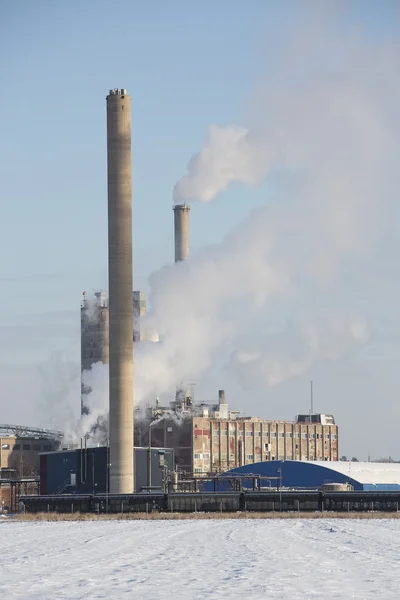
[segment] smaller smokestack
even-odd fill
[[[174,205],[174,224],[175,246],[175,262],[185,261],[189,255],[190,246],[189,239],[189,216],[190,206],[186,204]]]
[[[219,390],[219,404],[225,404],[225,391],[223,390]]]

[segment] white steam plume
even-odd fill
[[[315,361],[333,359],[346,353],[351,344],[365,341],[367,328],[361,315],[369,284],[362,274],[387,224],[391,203],[399,188],[399,172],[396,164],[399,146],[398,102],[400,98],[398,48],[392,44],[371,45],[359,37],[336,36],[331,29],[306,30],[289,41],[282,35],[281,42],[287,53],[276,51],[280,59],[276,71],[268,73],[268,84],[258,89],[250,127],[212,127],[204,147],[189,163],[187,175],[175,186],[175,201],[210,201],[236,181],[253,187],[269,174],[279,172],[279,202],[256,210],[220,244],[192,257],[184,263],[162,269],[151,277],[149,324],[160,333],[160,343],[154,346],[140,345],[136,359],[136,378],[139,399],[173,387],[177,380],[199,378],[217,361],[231,365],[235,356],[235,374],[249,386],[249,377],[239,373],[244,369],[262,370],[264,382],[274,383],[302,373]],[[268,335],[263,323],[280,315],[283,310],[300,323],[295,329],[284,333],[286,352],[274,354],[274,348],[265,349],[262,344],[247,353],[247,362],[237,360],[248,344],[248,331]],[[304,309],[311,305],[331,311],[330,321],[302,320]],[[359,309],[349,320],[346,316],[355,296]],[[290,356],[293,345],[299,348],[295,356]],[[259,385],[261,378],[254,376],[254,385]]]
[[[240,182],[252,186],[257,185],[266,176],[269,166],[269,162],[273,158],[268,156],[270,150],[262,144],[262,140],[252,136],[246,128],[233,125],[229,127],[210,126],[206,143],[202,150],[192,158],[188,165],[188,175],[184,176],[176,185],[174,191],[174,200],[177,205],[192,200],[203,202],[209,202],[214,199],[217,194],[226,189],[233,182]]]
[[[177,381],[198,381],[217,364],[225,366],[221,382],[232,372],[245,389],[259,389],[305,373],[315,362],[336,359],[369,340],[369,327],[363,315],[368,313],[367,300],[379,273],[372,259],[378,243],[387,233],[389,220],[399,190],[399,123],[397,114],[400,98],[400,54],[396,44],[369,42],[342,32],[336,36],[330,27],[319,25],[314,29],[300,26],[301,34],[279,35],[280,46],[273,49],[278,63],[266,74],[267,85],[258,87],[248,127],[212,127],[205,147],[189,163],[187,175],[176,185],[175,200],[208,202],[237,181],[251,187],[278,172],[274,204],[256,209],[218,245],[209,248],[181,263],[163,268],[150,277],[150,312],[143,326],[159,333],[159,343],[142,342],[135,346],[135,404],[139,404],[164,392],[174,393]],[[272,333],[267,323],[285,320],[289,314],[293,324]],[[94,397],[89,401],[94,410],[108,407]],[[100,375],[91,385],[102,396]]]
[[[246,350],[237,351],[232,354],[229,366],[232,371],[238,378],[241,385],[244,389],[277,385],[292,377],[303,375],[315,362],[323,360],[335,360],[349,353],[351,347],[366,343],[370,337],[370,331],[366,322],[358,316],[349,318],[335,317],[325,320],[302,321],[289,328],[285,332],[265,337],[249,336],[248,340],[243,342],[243,346]]]

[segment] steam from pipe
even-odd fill
[[[200,152],[192,157],[187,168],[188,173],[174,186],[174,201],[178,205],[188,201],[210,202],[221,192],[227,189],[232,182],[240,182],[252,187],[260,183],[267,173],[272,156],[270,156],[270,151],[258,137],[251,134],[246,128],[234,125],[227,127],[214,126],[210,127],[204,147]]]
[[[377,301],[382,301],[379,282],[392,277],[382,273],[382,265],[398,254],[397,239],[392,238],[391,221],[395,221],[400,174],[397,163],[399,152],[400,54],[397,43],[366,41],[359,32],[336,35],[332,24],[323,22],[280,33],[279,40],[268,60],[269,70],[255,91],[250,108],[251,117],[246,126],[211,126],[203,148],[191,158],[185,175],[174,189],[175,202],[209,202],[236,184],[252,188],[264,180],[270,201],[253,210],[221,243],[191,255],[188,260],[162,268],[150,276],[149,312],[143,327],[159,334],[159,343],[139,343],[135,349],[136,370],[135,391],[138,404],[167,392],[173,398],[176,381],[199,381],[218,366],[224,386],[229,389],[229,378],[237,380],[243,388],[257,391],[304,374],[316,363],[348,356],[362,348],[373,335],[368,316]],[[95,393],[102,380],[90,381]],[[241,189],[245,201],[250,191]]]
[[[268,72],[264,84],[258,85],[251,109],[252,117],[248,126],[211,126],[202,149],[190,159],[185,176],[174,187],[175,202],[209,202],[236,182],[252,187],[269,177],[274,183],[274,202],[257,209],[218,245],[207,249],[175,268],[165,267],[150,277],[152,311],[148,320],[159,333],[161,342],[153,348],[141,347],[138,359],[138,383],[141,396],[149,394],[156,383],[158,390],[169,389],[179,366],[179,375],[189,381],[207,372],[216,361],[223,363],[246,385],[274,384],[304,373],[315,361],[336,359],[369,339],[369,325],[364,316],[377,244],[388,225],[391,203],[399,188],[399,173],[396,163],[399,147],[398,102],[400,98],[398,49],[396,44],[372,44],[358,35],[336,35],[331,23],[318,23],[313,30],[305,28],[280,38],[279,65]],[[295,324],[282,327],[279,356],[274,356],[274,348],[265,343],[268,333],[265,323],[283,312],[290,314]],[[260,342],[259,333],[264,331],[264,342]]]

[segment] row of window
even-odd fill
[[[279,432],[278,434],[275,432],[270,432],[264,431],[264,437],[277,438],[275,437],[284,438],[293,438],[293,432]],[[301,439],[322,439],[322,434],[316,433],[309,434],[307,433],[301,433]],[[227,436],[227,430],[222,430],[219,432],[218,430],[213,430],[213,434],[217,436],[221,433],[222,436]],[[325,434],[324,438],[327,440],[331,439],[336,441],[337,435],[335,434]],[[246,437],[253,437],[253,431],[246,431]],[[300,438],[300,432],[295,432],[294,437],[296,438]],[[261,437],[261,432],[255,432],[255,436]],[[242,432],[238,432],[239,437]]]
[[[22,444],[18,443],[13,445],[13,450],[20,450],[29,451],[31,450],[39,452],[40,451],[50,451],[52,447],[48,444],[43,444],[43,446],[39,444]],[[2,450],[10,450],[10,444],[2,444],[1,447]]]

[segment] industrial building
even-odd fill
[[[108,447],[96,447],[43,453],[40,457],[40,495],[77,494],[104,494],[110,492],[110,456]],[[134,491],[163,490],[166,486],[169,473],[174,470],[174,451],[167,448],[154,448],[134,448]]]
[[[246,416],[229,409],[223,389],[219,393],[218,402],[195,404],[184,385],[177,386],[175,398],[168,407],[161,407],[158,402],[144,410],[134,410],[133,393],[134,387],[133,344],[146,338],[140,322],[146,313],[146,300],[144,294],[133,289],[132,224],[131,99],[124,88],[110,90],[106,100],[107,114],[108,226],[108,298],[105,292],[97,292],[93,300],[84,295],[81,311],[81,373],[91,369],[95,363],[109,364],[109,427],[107,447],[84,448],[59,452],[44,452],[40,457],[41,494],[97,494],[126,495],[149,488],[164,486],[172,471],[177,478],[198,478],[224,473],[233,469],[279,461],[338,461],[338,428],[332,415],[312,414],[299,416],[292,422],[269,420]],[[190,251],[189,234],[189,205],[182,204],[174,206],[175,263],[187,260]],[[86,411],[85,397],[91,390],[82,384],[82,414]]]
[[[58,450],[63,436],[61,432],[46,429],[34,428],[16,425],[0,424],[0,510],[16,510],[20,493],[36,494],[38,490],[38,484],[40,453]]]
[[[331,491],[340,491],[350,489],[357,491],[374,492],[385,492],[400,491],[400,463],[346,462],[348,461],[306,462],[295,460],[276,460],[269,462],[263,462],[251,465],[245,465],[229,471],[223,474],[227,477],[234,475],[242,476],[247,474],[261,478],[266,482],[270,480],[270,485],[292,490],[297,489],[307,489]],[[246,480],[243,480],[243,485],[246,486]]]
[[[91,369],[93,365],[99,362],[105,364],[109,364],[109,313],[108,298],[106,292],[99,291],[94,294],[94,297],[90,297],[84,292],[81,307],[81,374]],[[138,342],[145,339],[143,328],[141,325],[141,321],[146,314],[146,297],[143,291],[132,291],[133,313],[133,341]],[[81,414],[87,413],[87,404],[85,400],[86,396],[91,392],[91,388],[85,384],[82,376],[81,381]]]
[[[257,417],[241,416],[238,412],[229,410],[224,391],[220,390],[218,403],[193,405],[190,397],[186,396],[184,403],[177,404],[177,400],[168,408],[157,406],[148,409],[145,415],[135,419],[135,438],[141,446],[160,446],[173,448],[175,452],[177,470],[196,476],[206,476],[223,472],[246,465],[267,461],[297,459],[303,461],[338,461],[338,428],[332,415],[300,415],[293,421],[263,420]]]
[[[0,425],[0,467],[1,473],[8,477],[15,477],[22,478],[34,476],[39,473],[39,456],[41,452],[54,451],[59,448],[63,435],[61,432],[46,429],[34,428],[17,425],[6,425]]]

